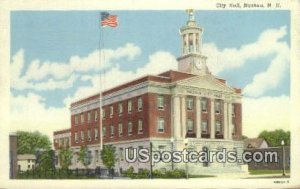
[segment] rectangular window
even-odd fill
[[[88,112],[88,123],[92,122],[91,121],[91,112]]]
[[[123,161],[124,159],[124,152],[123,148],[119,148],[119,155],[120,161]]]
[[[191,133],[192,132],[194,132],[194,123],[192,119],[188,119],[187,122],[187,131]]]
[[[220,121],[216,121],[216,126],[215,124],[216,129],[215,127],[216,133],[217,134],[221,134],[221,122]]]
[[[163,133],[164,131],[165,123],[164,118],[158,118],[157,123],[157,128],[158,132]]]
[[[187,110],[193,110],[193,97],[188,97],[187,100]]]
[[[94,133],[95,140],[99,139],[98,138],[98,134],[99,136],[98,131],[98,130],[99,129],[95,128]]]
[[[236,128],[234,123],[231,124],[232,135],[235,135],[236,133]]]
[[[114,126],[112,124],[110,127],[110,137],[114,137]]]
[[[208,124],[207,120],[203,120],[201,123],[201,130],[203,134],[206,134],[208,130]]]
[[[235,114],[235,105],[233,104],[231,104],[232,111],[232,115],[234,118]]]
[[[138,111],[141,111],[143,106],[143,104],[142,97],[138,97]]]
[[[128,122],[128,136],[131,135],[132,135],[132,122]]]
[[[106,127],[103,127],[102,130],[102,136],[105,137],[106,137]]]
[[[121,116],[123,112],[123,106],[121,102],[120,104],[119,102],[118,107],[119,116]]]
[[[83,141],[85,137],[84,136],[84,131],[81,131],[81,140]]]
[[[158,96],[157,97],[157,105],[158,109],[164,109],[164,96],[160,95]]]
[[[91,141],[91,131],[92,130],[88,129],[88,134],[87,132],[88,136],[88,140]]]
[[[98,111],[96,109],[94,112],[95,117],[94,118],[95,121],[99,120],[98,119]]]
[[[201,109],[203,112],[207,112],[207,99],[206,98],[202,98],[201,101]]]
[[[113,116],[113,106],[110,106],[110,118],[114,117]]]
[[[106,112],[105,108],[102,108],[102,116],[104,120],[106,117]]]
[[[138,122],[138,133],[141,134],[143,133],[143,123],[142,119],[139,119]]]
[[[118,124],[119,136],[122,136],[123,134],[123,127],[122,123],[120,123]]]
[[[132,111],[132,101],[130,100],[129,99],[127,103],[128,109],[128,113],[131,113]]]
[[[221,111],[221,102],[220,101],[216,101],[215,104],[215,113],[219,114]]]
[[[75,136],[74,140],[75,138],[75,143],[78,143],[78,134],[79,133],[75,132]]]
[[[75,115],[74,120],[75,118],[75,125],[78,125],[79,121],[78,123],[78,115]]]
[[[95,150],[95,161],[98,162],[99,160],[99,151],[97,150]]]
[[[81,124],[83,124],[85,120],[84,119],[84,114],[81,114],[81,119],[80,117],[81,121]]]

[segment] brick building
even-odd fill
[[[241,89],[231,87],[227,85],[226,81],[211,74],[206,64],[206,58],[201,51],[201,45],[203,29],[197,25],[192,12],[187,22],[180,30],[182,41],[182,54],[178,59],[178,70],[172,70],[156,75],[148,75],[102,92],[102,112],[100,116],[100,95],[96,94],[72,103],[70,108],[71,130],[54,132],[54,138],[58,139],[62,132],[70,137],[70,145],[74,153],[72,168],[81,167],[77,156],[80,146],[87,145],[92,157],[91,169],[102,165],[100,155],[101,145],[111,144],[116,147],[118,158],[116,171],[124,170],[131,166],[137,171],[142,168],[150,168],[150,163],[129,163],[124,160],[124,153],[126,148],[149,148],[151,141],[155,150],[181,150],[185,148],[184,139],[189,137],[189,144],[198,151],[203,149],[216,150],[224,148],[237,151],[239,159],[243,150],[243,143],[240,139],[242,135],[242,118]],[[242,166],[237,163],[211,163],[209,164],[196,164],[190,165],[189,171],[196,174],[199,170],[203,173],[224,172],[242,172]],[[153,169],[170,169],[171,164],[157,163]],[[175,167],[182,168],[183,164],[176,164]]]

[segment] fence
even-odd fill
[[[106,168],[98,168],[94,169],[81,169],[65,170],[61,169],[41,170],[36,169],[25,171],[20,171],[19,170],[17,179],[94,179],[109,178],[118,177],[119,175],[115,173],[113,169],[110,170]]]

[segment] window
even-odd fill
[[[113,137],[114,135],[114,126],[112,124],[110,127],[110,137]]]
[[[98,111],[96,109],[94,112],[95,117],[94,118],[95,121],[99,120],[98,119]]]
[[[75,132],[75,139],[74,137],[75,143],[78,143],[78,134],[79,133]]]
[[[220,121],[216,121],[216,126],[215,124],[216,130],[216,134],[221,134],[221,122]]]
[[[102,114],[104,120],[106,117],[106,112],[105,108],[102,109]]]
[[[138,133],[141,134],[143,133],[143,123],[142,119],[139,119],[138,122]]]
[[[81,114],[81,119],[80,117],[81,121],[81,124],[83,124],[85,120],[84,119],[84,114]]]
[[[91,130],[89,128],[88,133],[88,140],[91,141]]]
[[[233,122],[231,126],[232,134],[233,135],[237,134],[236,133],[235,129],[236,131],[235,124]]]
[[[221,102],[220,101],[216,101],[215,104],[215,113],[219,114],[221,111]]]
[[[122,123],[120,123],[118,124],[119,136],[122,136],[123,134],[123,127]]]
[[[95,140],[99,139],[98,138],[98,134],[99,136],[98,131],[98,130],[99,129],[95,128],[94,133]]]
[[[81,131],[81,139],[83,142],[84,138],[84,131]]]
[[[98,162],[99,160],[99,151],[97,150],[95,150],[95,161]]]
[[[158,109],[164,109],[164,96],[160,95],[157,97],[157,105]]]
[[[188,119],[187,122],[187,131],[190,132],[194,132],[194,124],[192,119]]]
[[[119,155],[120,161],[123,161],[124,159],[124,152],[123,148],[119,148]]]
[[[193,97],[188,97],[187,100],[187,110],[193,110]]]
[[[138,111],[141,111],[142,109],[143,104],[142,97],[138,97]]]
[[[207,129],[208,124],[207,120],[203,120],[201,123],[201,129],[202,133],[205,133],[203,134],[207,133],[208,129],[208,127]]]
[[[132,135],[132,122],[128,122],[128,136],[131,135]]]
[[[88,112],[88,123],[92,122],[91,121],[91,112]]]
[[[110,118],[112,118],[113,114],[113,106],[110,106]]]
[[[105,137],[106,137],[106,127],[103,127],[102,130],[102,136]]]
[[[123,106],[121,102],[120,104],[119,102],[118,107],[119,116],[121,116],[123,112]]]
[[[163,131],[164,133],[164,123],[165,125],[164,120],[163,118],[158,118],[157,124],[157,128],[158,132],[162,133]]]
[[[128,113],[131,113],[132,111],[132,101],[130,100],[129,99],[127,103],[128,109]]]
[[[202,98],[201,101],[201,110],[204,112],[208,111],[207,110],[207,99],[206,98]]]
[[[231,104],[232,111],[232,115],[234,118],[235,114],[235,105],[233,104]]]
[[[74,120],[75,118],[75,125],[78,125],[79,121],[78,123],[78,116],[76,114]]]

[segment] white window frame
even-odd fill
[[[159,110],[163,110],[164,108],[164,96],[162,95],[158,95],[157,98],[157,107]]]
[[[203,134],[207,134],[208,132],[208,121],[206,120],[202,120],[201,123],[201,133]],[[204,131],[204,127],[205,125],[205,129]]]
[[[79,119],[78,115],[75,115],[74,118],[75,125],[78,125],[79,123]]]
[[[131,136],[132,134],[132,122],[130,120],[128,123],[128,136]]]
[[[120,117],[123,113],[123,105],[121,101],[119,104],[118,102],[118,111]]]
[[[128,100],[127,103],[127,109],[129,114],[133,113],[132,112],[132,100]]]
[[[87,132],[88,137],[88,141],[91,141],[91,131],[92,130],[88,129],[88,134]]]
[[[80,116],[80,122],[82,125],[85,121],[84,114],[83,112]]]
[[[79,133],[75,132],[75,137],[74,135],[75,139],[75,143],[78,143],[78,134]]]
[[[216,121],[215,124],[215,133],[217,134],[221,134],[222,132],[222,125],[221,121]]]
[[[201,98],[201,111],[203,112],[207,112],[207,111],[208,106],[207,108],[208,100],[207,98]]]
[[[159,117],[157,121],[157,132],[160,133],[164,133],[165,131],[165,122],[164,118],[160,117]]]
[[[221,103],[218,99],[216,102],[215,100],[215,112],[216,114],[220,114],[221,112]]]
[[[114,136],[114,126],[112,125],[110,125],[110,137],[113,138]]]
[[[91,112],[90,111],[87,113],[88,117],[88,123],[92,122],[91,121]]]
[[[96,109],[94,112],[94,121],[97,121],[98,119],[98,111]]]
[[[235,117],[235,105],[233,104],[231,104],[231,112],[232,110],[231,114],[232,112],[232,117]]]
[[[123,125],[124,124],[120,123],[118,125],[119,136],[123,136]]]
[[[138,121],[138,134],[142,134],[143,132],[143,121],[144,120],[140,119]]]
[[[98,138],[99,132],[97,128],[95,128],[94,131],[94,137],[96,141]]]
[[[105,108],[102,108],[102,119],[105,119],[106,117],[106,112]]]
[[[110,118],[112,118],[113,117],[114,109],[112,104],[110,107]]]
[[[193,97],[187,97],[187,110],[191,110],[189,111],[193,110],[194,102],[194,101]]]
[[[143,102],[142,97],[138,97],[138,111],[142,111],[143,106]]]
[[[193,119],[187,119],[187,132],[192,133],[194,132],[194,123]],[[190,129],[191,126],[192,129]]]
[[[84,131],[81,131],[80,136],[81,134],[81,139],[83,142],[85,138],[84,134],[85,136]]]
[[[102,136],[105,137],[106,137],[106,129],[105,125],[102,129]]]

